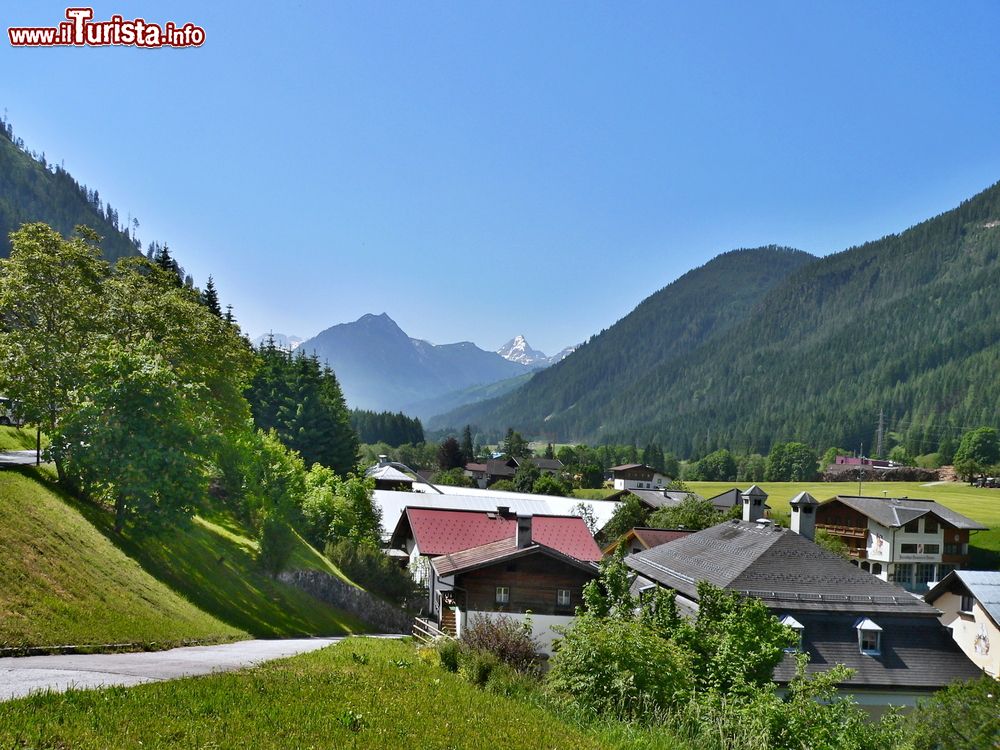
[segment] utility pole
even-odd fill
[[[884,420],[884,411],[880,409],[878,426],[877,431],[877,443],[874,457],[881,458],[883,454]]]

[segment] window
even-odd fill
[[[783,651],[790,653],[803,651],[802,642],[804,630],[804,626],[791,615],[785,615],[780,620],[781,624],[785,625],[793,629],[798,637],[797,643],[787,647]]]
[[[963,543],[945,543],[944,546],[944,554],[949,555],[961,555],[965,554],[964,547]]]
[[[961,598],[960,611],[967,613],[972,613],[974,604],[974,597],[970,595],[963,595]]]
[[[931,517],[926,517],[924,524],[924,534],[937,534],[939,528],[938,519]]]
[[[909,533],[919,533],[919,519],[915,519],[904,525],[904,532]]]
[[[870,656],[880,656],[881,636],[882,628],[868,617],[859,617],[856,621],[854,626],[858,634],[858,644],[861,653]]]
[[[923,552],[926,554],[938,554],[940,550],[940,545],[936,544],[923,544]]]
[[[861,644],[860,648],[863,653],[870,652],[878,653],[880,650],[880,633],[877,631],[861,631]]]
[[[496,604],[505,604],[509,603],[509,599],[510,595],[509,587],[498,586],[496,589]]]
[[[914,554],[918,552],[918,544],[901,544],[901,553],[906,554]]]
[[[874,575],[881,575],[882,571],[882,563],[873,563],[871,567],[871,573]]]
[[[931,581],[936,579],[935,565],[930,563],[918,563],[916,566],[916,584],[926,584]]]
[[[571,603],[571,593],[570,589],[558,589],[557,594],[557,605],[561,607],[568,607]]]
[[[909,584],[912,579],[912,564],[895,564],[890,571],[889,576],[890,582],[905,584]]]

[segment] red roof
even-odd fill
[[[395,543],[403,525],[407,525],[422,555],[433,557],[453,553],[506,539],[516,539],[517,519],[514,515],[502,516],[497,512],[406,507],[393,536]],[[582,518],[575,516],[559,516],[533,515],[532,520],[532,541],[549,547],[578,560],[587,561],[600,561],[603,555]]]

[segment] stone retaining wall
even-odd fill
[[[300,589],[338,609],[349,612],[381,633],[397,633],[410,634],[412,627],[412,618],[401,609],[363,590],[321,571],[311,570],[296,570],[279,573],[278,580]]]

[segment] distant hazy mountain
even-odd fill
[[[377,410],[410,411],[414,405],[473,386],[483,386],[530,372],[530,366],[505,359],[495,352],[484,351],[471,342],[437,345],[409,336],[385,313],[378,315],[368,314],[353,322],[333,326],[301,344],[303,351],[315,353],[333,367],[350,407]]]
[[[266,342],[269,338],[273,338],[275,345],[281,349],[292,350],[296,350],[305,340],[298,336],[279,333],[268,333],[257,337],[253,342],[255,346],[259,347]]]

